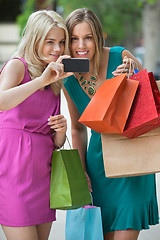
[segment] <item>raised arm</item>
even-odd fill
[[[31,81],[27,83],[20,85],[19,85],[23,79],[25,73],[25,69],[24,65],[20,60],[16,59],[12,59],[7,63],[2,72],[0,76],[0,111],[3,111],[8,110],[15,107],[22,102],[36,91],[54,82],[67,76],[69,75],[63,73],[63,64],[62,64],[58,62],[51,62],[47,67],[40,77],[38,77]]]

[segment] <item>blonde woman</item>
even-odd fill
[[[52,221],[56,221],[55,210],[50,210],[49,203],[49,195],[51,164],[51,158],[53,149],[60,147],[64,144],[67,127],[66,119],[60,113],[60,92],[62,85],[61,79],[70,75],[64,74],[63,69],[62,59],[70,56],[61,56],[67,51],[68,41],[68,33],[62,18],[55,11],[49,11],[43,10],[35,12],[30,16],[26,25],[22,39],[13,58],[8,61],[3,68],[0,75],[0,190],[0,223],[6,236],[7,240],[47,240],[51,229]]]
[[[78,120],[92,97],[96,91],[105,81],[122,72],[127,60],[131,61],[134,65],[136,62],[140,71],[143,67],[132,54],[124,48],[120,47],[104,47],[103,33],[100,21],[94,13],[88,9],[82,8],[74,11],[67,17],[66,24],[69,34],[71,56],[77,58],[90,58],[90,69],[89,73],[83,73],[68,77],[64,83],[64,91],[68,104],[71,118],[72,134],[72,142],[74,148],[78,148],[88,181],[89,186],[92,191],[94,205],[101,207],[104,236],[104,240],[137,240],[140,230],[149,228],[149,225],[154,225],[158,223],[158,213],[156,193],[155,178],[154,174],[144,176],[112,179],[105,177],[101,140],[101,134],[91,130],[91,138],[87,149],[87,132],[85,126],[78,122]],[[129,64],[124,71],[129,75],[128,70]],[[131,75],[134,72],[132,68]]]

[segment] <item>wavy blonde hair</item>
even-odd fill
[[[71,45],[71,39],[72,33],[74,26],[78,24],[83,22],[87,22],[90,26],[92,31],[96,47],[95,53],[93,57],[94,66],[95,70],[95,74],[98,74],[100,61],[102,54],[102,50],[104,46],[104,42],[105,44],[103,33],[102,26],[99,19],[98,18],[90,9],[84,8],[79,8],[81,9],[77,9],[70,13],[66,19],[66,24],[69,34],[69,40]]]
[[[31,14],[23,31],[22,38],[17,48],[17,50],[13,57],[20,57],[25,59],[31,79],[33,79],[40,76],[44,70],[44,65],[43,60],[44,62],[45,58],[42,53],[42,49],[44,42],[45,39],[49,31],[54,27],[58,27],[64,29],[65,33],[65,48],[64,53],[67,54],[68,52],[68,40],[69,42],[68,32],[65,24],[63,19],[59,14],[54,11],[50,10],[41,10],[35,12]],[[60,80],[56,82],[51,84],[51,86],[55,94],[59,94],[61,87],[62,89],[62,80]],[[36,49],[37,43],[39,43],[39,46],[37,52]]]

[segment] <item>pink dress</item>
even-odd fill
[[[59,114],[60,110],[60,96],[55,96],[50,86],[48,89],[37,91],[16,107],[7,111],[0,111],[0,224],[10,226],[18,227],[36,225],[56,220],[55,214],[56,214],[55,210],[50,209],[50,202],[49,198],[50,186],[51,162],[52,152],[54,148],[54,144],[50,134],[49,135],[50,128],[47,123],[50,116]],[[25,64],[25,75],[21,84],[31,81],[30,77],[28,73],[27,66],[24,60],[20,59]]]

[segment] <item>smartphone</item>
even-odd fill
[[[89,72],[89,59],[85,58],[66,58],[62,60],[62,64],[64,64],[64,72],[73,72],[84,73]]]

